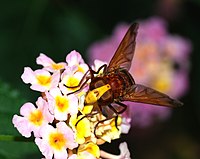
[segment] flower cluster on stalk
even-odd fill
[[[88,91],[90,80],[80,89],[79,84],[88,70],[88,66],[84,61],[79,53],[75,51],[71,51],[66,57],[66,61],[64,62],[56,63],[50,58],[44,54],[40,54],[36,61],[42,68],[34,71],[29,67],[25,67],[21,77],[25,84],[30,84],[32,90],[41,92],[41,96],[37,100],[35,104],[28,102],[23,105],[20,110],[20,115],[13,115],[13,124],[22,135],[27,138],[31,137],[33,135],[35,138],[35,142],[39,149],[46,159],[67,159],[65,158],[74,159],[81,159],[86,158],[91,159],[103,157],[104,158],[130,158],[130,154],[125,143],[120,145],[120,149],[122,150],[121,154],[117,156],[109,154],[100,150],[99,145],[112,140],[119,138],[121,133],[127,133],[130,127],[130,120],[126,118],[119,116],[116,129],[114,118],[101,123],[96,126],[98,122],[106,118],[101,112],[94,112],[93,105],[85,105],[84,103],[85,97]],[[97,69],[102,65],[102,61],[95,61],[94,66],[91,68]],[[75,94],[75,90],[79,90]],[[89,114],[95,114],[93,115],[87,115]]]

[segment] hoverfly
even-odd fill
[[[128,72],[130,68],[134,53],[135,49],[137,32],[139,27],[138,23],[133,23],[128,30],[118,47],[108,66],[107,65],[103,65],[99,68],[97,72],[96,72],[89,67],[90,76],[85,78],[87,79],[84,83],[82,79],[80,83],[79,82],[80,90],[90,78],[91,81],[89,85],[89,90],[86,96],[85,101],[85,105],[90,104],[94,105],[97,110],[107,117],[106,120],[110,119],[116,117],[115,124],[116,126],[116,121],[119,114],[122,114],[128,106],[121,102],[127,101],[143,103],[171,107],[178,107],[184,105],[179,101],[174,99],[165,94],[153,89],[140,84],[136,84],[131,74]],[[105,120],[103,120],[98,122],[97,125]],[[99,74],[100,70],[104,73]],[[112,104],[115,103],[115,105]],[[121,107],[121,109],[118,108]]]

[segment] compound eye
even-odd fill
[[[97,77],[91,81],[90,86],[90,90],[92,90],[105,85],[107,84],[101,79],[98,78],[100,77]]]

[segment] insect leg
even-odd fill
[[[91,116],[95,115],[99,113],[98,112],[94,113],[88,114],[82,117],[76,122],[75,126],[77,126],[79,122],[83,119],[87,117],[93,117]]]
[[[88,73],[91,71],[89,69],[84,75],[78,85],[74,86],[70,86],[64,85],[68,88],[76,88],[81,86]]]
[[[118,131],[119,131],[119,128],[117,126],[118,114],[115,118],[115,126]]]
[[[107,65],[105,64],[100,67],[99,68],[95,73],[98,74],[101,70],[102,68],[103,70],[103,74],[106,70],[107,69]]]
[[[65,86],[68,88],[76,88],[80,87],[80,88],[73,92],[68,93],[67,95],[69,95],[75,93],[79,91],[85,86],[89,79],[92,79],[94,77],[94,73],[90,66],[88,64],[89,69],[84,75],[81,80],[77,86]],[[87,77],[87,74],[90,73],[90,76]],[[86,79],[84,82],[85,77]]]
[[[96,135],[96,130],[99,124],[111,119],[113,118],[106,118],[106,119],[98,121],[99,122],[95,125],[94,130],[94,134],[96,138],[100,138]]]
[[[118,114],[119,114],[115,108],[114,108],[111,104],[107,106],[117,115],[112,118],[115,118],[115,127],[119,130],[117,126],[117,124]]]
[[[118,114],[122,114],[127,108],[127,105],[124,104],[120,102],[114,102],[116,103],[120,106],[124,107],[123,108],[122,110],[118,111],[117,112],[113,106],[108,107],[111,108],[117,115],[115,118],[115,127],[119,130],[117,126]]]
[[[103,73],[106,71],[107,67],[107,65],[105,64],[101,66],[100,66],[97,71],[91,70],[93,69],[89,66],[88,66],[90,71],[92,72],[90,73],[97,74],[103,69]]]
[[[127,105],[123,104],[124,103],[118,102],[117,101],[114,103],[118,104],[118,105],[123,107],[123,109],[119,111],[116,110],[111,104],[107,106],[116,114],[115,121],[115,126],[118,130],[117,123],[118,115],[123,113],[127,108]]]
[[[67,94],[68,95],[78,92],[84,87],[90,78],[87,78],[84,83],[81,84],[80,88],[74,91]],[[78,86],[76,87],[72,87],[75,88],[80,87]],[[68,88],[69,88],[69,87],[68,86]]]

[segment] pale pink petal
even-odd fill
[[[41,53],[39,57],[36,59],[36,63],[40,65],[44,66],[44,69],[49,71],[52,72],[59,70],[58,69],[53,67],[56,65],[61,65],[63,69],[66,65],[67,64],[63,62],[57,63],[55,63],[52,59],[45,55],[46,54]]]
[[[79,144],[75,142],[74,131],[73,133],[72,129],[67,126],[65,122],[60,122],[56,124],[56,126],[59,132],[60,132],[64,134],[66,139],[67,139],[66,147],[70,148],[68,149],[73,149],[77,147],[78,145]]]
[[[78,157],[76,156],[78,155],[74,154],[72,155],[67,159],[76,159]]]
[[[66,58],[66,62],[68,63],[68,66],[71,66],[84,63],[84,61],[79,53],[74,50],[72,51],[68,54]]]
[[[123,117],[122,120],[121,129],[121,133],[127,134],[129,131],[131,127],[131,123],[130,125],[131,121],[131,118],[127,118]]]
[[[41,70],[36,70],[35,72],[35,76],[42,76],[40,75],[50,77],[52,78],[50,84],[51,85],[45,86],[41,85],[37,83],[32,83],[32,86],[30,88],[37,91],[44,92],[47,90],[51,89],[52,88],[57,87],[60,79],[60,75],[59,71],[54,72],[52,76],[51,75],[48,71],[44,70],[43,70],[39,69]]]
[[[33,71],[30,67],[25,67],[24,70],[23,75],[22,73],[21,77],[24,83],[28,84],[29,83],[35,83],[36,82],[35,75]]]
[[[54,151],[54,158],[57,159],[66,159],[68,156],[67,150],[63,148],[63,149],[58,151]]]
[[[44,54],[42,53],[41,52],[38,58],[37,56],[36,63],[45,67],[52,65],[53,62],[54,64],[54,61],[50,58]]]
[[[56,132],[56,130],[53,126],[49,125],[45,125],[41,127],[40,132],[40,136],[44,138],[42,139],[45,139],[47,141],[49,137],[49,134],[53,132]]]
[[[30,88],[37,91],[44,92],[47,90],[51,89],[46,86],[40,85],[37,80],[31,83],[32,84]],[[40,69],[36,70],[34,72],[35,79],[37,76],[44,76],[51,77],[51,75],[48,71]]]
[[[72,91],[69,91],[69,90],[63,83],[59,83],[59,87],[61,91],[64,95],[66,95]]]
[[[61,93],[59,88],[53,88],[55,89],[51,89],[49,94],[47,93],[48,102],[50,107],[50,111],[53,112],[55,118],[58,120],[62,121],[67,120],[68,116],[68,115],[70,112],[71,111],[73,112],[76,107],[72,108],[74,107],[71,107],[70,102],[69,100],[69,108],[65,111],[60,111],[56,106],[56,97],[61,96],[59,97],[63,97],[63,95]],[[67,96],[64,97],[68,98]]]
[[[59,88],[57,86],[56,88],[52,88],[49,92],[50,92],[50,96],[51,95],[54,97],[59,96],[63,95],[62,94]]]
[[[108,63],[100,60],[94,60],[94,66],[92,66],[92,68],[94,71],[98,71],[99,68],[105,64],[106,64]]]
[[[56,119],[59,120],[64,121],[62,120],[67,120],[68,114],[73,115],[78,113],[78,109],[79,103],[78,105],[78,100],[77,96],[76,96],[73,94],[70,95],[65,97],[68,98],[69,103],[68,103],[69,105],[68,110],[67,108],[65,112],[61,112],[56,109],[54,110],[55,116]]]
[[[39,138],[35,138],[35,142],[38,147],[43,155],[44,155],[46,159],[52,159],[53,156],[53,152],[50,146],[49,145],[46,141]]]
[[[120,159],[131,159],[129,150],[128,149],[127,143],[125,142],[121,143],[120,143],[119,147],[120,151]]]
[[[51,89],[57,87],[60,80],[60,71],[57,71],[53,73],[52,78],[51,85]]]
[[[40,132],[40,130],[41,126],[30,125],[30,127],[33,133],[34,133],[34,137],[41,137]],[[44,124],[43,123],[43,125],[44,125]]]
[[[45,92],[47,89],[46,88],[42,86],[37,84],[33,84],[33,86],[32,84],[30,88],[33,90],[41,92]]]
[[[12,121],[12,122],[17,129],[22,135],[23,136],[27,138],[31,136],[31,131],[30,129],[28,120],[26,118],[16,115],[14,115]]]
[[[62,81],[65,76],[73,75],[77,69],[77,66],[74,66],[73,68],[69,66],[67,66],[66,65],[65,70],[61,75],[61,79]]]
[[[69,113],[67,112],[62,112],[57,109],[54,109],[54,116],[56,120],[62,121],[66,121],[68,119]]]
[[[34,105],[32,103],[28,102],[29,103],[25,103],[20,109],[20,114],[25,117],[29,116],[31,112],[35,110],[36,109]]]
[[[37,105],[39,110],[42,112],[44,117],[46,121],[44,122],[48,123],[46,122],[52,123],[54,119],[54,116],[50,113],[49,108],[49,106],[47,102],[41,97],[40,96],[36,102],[36,106]]]
[[[51,76],[51,75],[47,70],[39,69],[37,70],[34,71],[34,72],[36,76],[38,75]]]
[[[55,101],[53,96],[47,91],[45,91],[45,95],[47,99],[48,103],[48,109],[52,115],[54,115]],[[53,90],[53,89],[52,88],[52,90]],[[51,90],[50,89],[50,91],[51,91]]]
[[[77,114],[78,112],[78,100],[77,96],[76,96],[73,94],[69,95],[68,97],[71,102],[70,103],[70,110],[69,111],[71,115]]]

